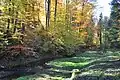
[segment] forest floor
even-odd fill
[[[81,71],[77,73],[75,80],[120,80],[120,51],[107,51],[106,53],[102,54],[98,54],[98,52],[96,51],[86,51],[86,52],[75,55],[77,56],[66,58],[58,59],[51,61],[47,63],[46,63],[48,67],[49,68],[44,69],[39,66],[38,66],[32,70],[37,72],[37,73],[33,75],[23,76],[16,79],[12,79],[15,80],[63,80],[67,78],[70,78],[72,70],[74,69],[78,69]]]

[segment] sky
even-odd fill
[[[95,15],[98,17],[99,17],[99,15],[102,11],[103,16],[108,16],[109,18],[110,14],[111,8],[110,10],[111,6],[108,4],[113,0],[97,0],[97,5],[99,6],[97,6]]]

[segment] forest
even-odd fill
[[[99,14],[95,13],[100,10],[97,9],[98,5],[97,0],[0,0],[0,80],[120,80],[120,22],[120,0],[113,0],[108,4],[111,6],[110,11],[110,16],[104,16],[103,11]],[[96,17],[97,14],[100,17]],[[105,0],[103,0],[104,4]],[[105,7],[105,11],[107,11],[106,9]]]

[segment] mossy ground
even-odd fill
[[[74,69],[78,69],[81,71],[76,75],[76,77],[77,75],[76,80],[106,80],[104,79],[109,80],[120,80],[120,51],[107,51],[107,52],[102,54],[98,54],[98,52],[96,51],[86,51],[86,52],[78,54],[76,56],[69,58],[64,58],[55,60],[48,63],[46,64],[52,67],[48,69],[44,69],[42,70],[38,73],[34,75],[26,76],[21,77],[15,80],[64,80],[66,78],[70,78],[71,74],[71,71]]]

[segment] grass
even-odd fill
[[[104,80],[109,77],[109,80],[120,80],[120,60],[119,62],[116,60],[120,59],[120,51],[116,51],[112,52],[113,51],[107,51],[106,53],[102,54],[97,54],[97,51],[86,51],[86,52],[82,54],[78,54],[74,57],[68,58],[64,58],[55,60],[48,63],[46,63],[52,67],[52,68],[41,71],[39,71],[41,72],[34,75],[22,77],[21,77],[16,80],[65,80],[63,79],[68,78],[72,75],[70,74],[73,69],[79,69],[80,71],[79,75],[77,75],[77,78],[79,78],[83,80],[97,80],[98,79],[96,77],[98,77],[101,79],[99,80]],[[96,79],[93,79],[95,78],[96,78]],[[85,76],[87,77],[84,77]]]

